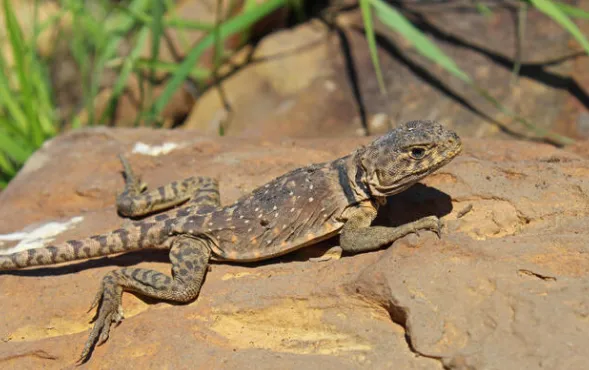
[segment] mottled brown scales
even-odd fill
[[[343,251],[350,253],[370,251],[387,246],[400,237],[422,229],[432,230],[439,233],[439,219],[431,216],[397,227],[370,226],[386,197],[404,190],[450,161],[461,151],[461,142],[456,134],[431,121],[411,121],[348,155],[333,161],[296,169],[275,179],[229,205],[221,208],[217,181],[204,177],[195,177],[171,183],[151,191],[135,175],[126,159],[121,156],[125,178],[125,188],[117,198],[117,208],[120,214],[130,217],[141,217],[175,206],[175,210],[149,217],[108,233],[36,249],[0,256],[0,271],[72,261],[147,248],[169,249],[172,266],[172,277],[149,269],[129,268],[112,271],[104,277],[92,307],[98,307],[95,323],[80,357],[80,363],[88,359],[95,345],[107,340],[111,327],[122,320],[121,296],[123,291],[131,291],[153,298],[186,303],[196,298],[211,260],[242,262],[257,261],[282,255],[340,233],[340,245],[319,261],[337,256]]]

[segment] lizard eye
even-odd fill
[[[425,149],[420,147],[413,147],[410,152],[410,156],[415,159],[422,159],[425,155]]]

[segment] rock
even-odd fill
[[[184,368],[261,369],[321,367],[327,369],[383,368],[428,369],[582,368],[587,362],[589,289],[588,230],[589,160],[574,153],[539,144],[512,141],[465,139],[465,153],[420,184],[391,198],[377,220],[377,224],[395,225],[432,214],[441,216],[445,226],[440,240],[429,231],[403,238],[387,249],[326,262],[310,262],[336,240],[264,263],[241,265],[213,264],[197,300],[184,306],[142,300],[131,294],[124,294],[125,321],[111,332],[110,340],[96,350],[85,368]],[[300,139],[276,141],[236,138],[203,138],[186,131],[114,129],[97,128],[69,133],[50,141],[28,161],[24,169],[0,195],[0,239],[24,229],[40,238],[40,225],[73,220],[66,230],[52,237],[58,242],[105,231],[127,222],[114,213],[114,195],[123,185],[116,153],[124,152],[151,187],[194,174],[218,177],[223,203],[228,203],[257,186],[297,166],[336,158],[371,138]],[[167,254],[155,251],[143,251],[53,267],[0,273],[0,339],[0,363],[3,369],[40,368],[72,368],[87,336],[91,314],[85,313],[104,274],[120,266],[139,266],[169,273]],[[18,241],[5,241],[1,248],[9,248]]]
[[[252,56],[253,63],[242,67],[223,81],[224,90],[232,111],[232,118],[226,125],[225,134],[232,136],[284,137],[351,136],[383,132],[399,123],[416,118],[444,119],[452,116],[450,125],[463,136],[482,137],[509,137],[492,121],[501,122],[517,135],[532,135],[501,113],[471,87],[416,52],[410,43],[395,32],[376,21],[379,57],[387,91],[384,96],[379,89],[364,32],[360,11],[358,7],[335,16],[339,30],[330,29],[322,22],[308,22],[289,29],[272,33],[261,40]],[[406,13],[417,26],[483,88],[509,109],[536,125],[572,135],[576,134],[573,125],[586,96],[575,82],[561,76],[571,74],[576,64],[575,58],[566,58],[574,52],[567,42],[570,37],[560,26],[537,11],[529,9],[525,40],[522,44],[520,78],[514,79],[512,74],[517,32],[514,25],[512,8],[494,6],[492,15],[483,18],[473,7],[467,12],[464,5],[448,6],[441,9],[439,4],[405,4]],[[199,98],[184,125],[207,135],[217,135],[226,109],[217,89],[210,89]],[[574,107],[563,109],[564,103],[570,100],[578,101]],[[580,66],[577,75],[588,69]],[[587,63],[584,58],[577,58],[580,62]],[[563,86],[572,86],[568,92]]]

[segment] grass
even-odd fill
[[[236,12],[225,11],[217,4],[216,21],[202,22],[184,19],[176,11],[174,1],[129,0],[118,2],[103,0],[84,2],[77,0],[58,0],[59,10],[41,23],[39,18],[40,0],[32,1],[33,23],[25,28],[17,20],[13,0],[1,0],[5,38],[0,41],[4,48],[0,50],[0,188],[4,187],[23,165],[27,158],[47,140],[66,129],[108,123],[115,114],[117,104],[133,77],[139,81],[142,108],[133,123],[137,125],[162,126],[162,112],[177,91],[188,79],[203,87],[215,85],[221,90],[222,84],[217,75],[219,67],[234,50],[226,50],[226,40],[237,34],[243,43],[248,42],[251,27],[267,15],[282,7],[290,7],[298,20],[305,20],[303,0],[244,0],[242,9]],[[358,0],[377,81],[384,95],[386,90],[378,57],[375,33],[376,20],[398,33],[412,44],[415,50],[470,87],[518,124],[539,136],[558,144],[569,144],[571,140],[536,126],[505,107],[465,72],[430,39],[409,21],[400,10],[383,0]],[[81,109],[66,116],[60,116],[48,72],[51,60],[47,60],[39,54],[37,47],[41,34],[53,30],[60,30],[54,45],[65,44],[73,58],[81,76]],[[521,0],[520,19],[525,20],[525,13],[533,8],[545,14],[564,29],[589,53],[589,42],[571,19],[589,20],[589,13],[573,6],[550,0]],[[166,30],[177,30],[179,42],[186,52],[182,58],[174,62],[159,60],[162,44],[166,38]],[[114,81],[107,86],[111,89],[103,111],[96,111],[95,101],[104,88],[105,78],[108,74],[115,75]],[[163,74],[167,75],[162,92],[155,96],[151,84],[143,82],[156,80]],[[201,31],[205,35],[192,45],[187,44],[185,33],[190,31]],[[215,51],[211,68],[202,67],[201,61],[206,50]],[[493,11],[480,0],[473,4],[484,18]],[[127,50],[124,56],[119,53],[124,46]],[[236,9],[234,2],[229,4],[229,9]]]

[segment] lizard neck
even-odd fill
[[[357,204],[364,201],[374,199],[374,198],[369,189],[363,181],[365,175],[364,170],[361,165],[357,153],[353,153],[335,161],[333,166],[336,170],[339,184],[349,204]]]

